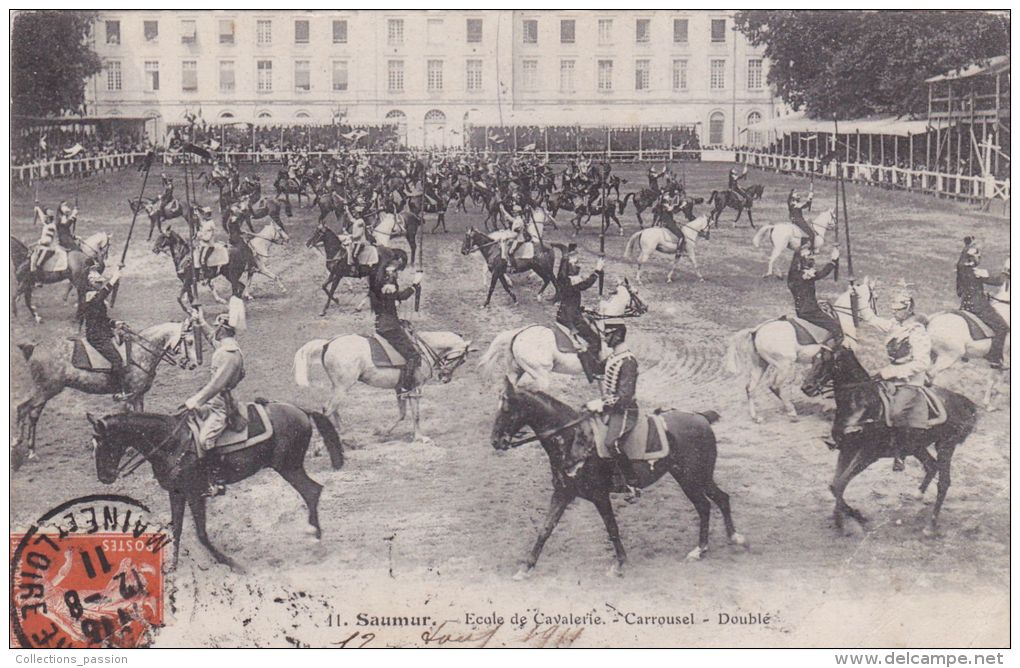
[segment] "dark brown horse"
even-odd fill
[[[213,279],[222,276],[230,282],[232,296],[243,297],[245,292],[245,286],[241,279],[246,273],[250,276],[259,269],[250,248],[245,244],[227,246],[228,262],[223,265],[211,267],[201,267],[192,273],[193,255],[192,248],[190,243],[168,227],[166,231],[161,232],[153,246],[153,253],[158,254],[165,251],[170,255],[175,267],[175,273],[183,285],[177,301],[186,308],[184,298],[197,296],[197,286],[194,281],[204,282],[211,291],[217,302],[226,303],[212,284]]]
[[[147,460],[157,481],[169,494],[174,547],[172,566],[177,567],[185,506],[190,508],[200,543],[208,550],[217,562],[227,565],[233,570],[243,572],[239,565],[216,548],[209,539],[206,527],[206,499],[203,495],[209,487],[208,471],[195,457],[187,414],[167,415],[148,413],[125,413],[99,418],[86,414],[93,428],[93,443],[98,479],[105,484],[113,484],[121,474],[133,470],[136,464]],[[303,463],[315,428],[322,436],[334,470],[339,470],[344,462],[342,441],[330,421],[321,413],[305,411],[293,405],[259,400],[266,408],[273,430],[272,438],[248,448],[222,455],[220,466],[228,485],[246,479],[264,468],[272,468],[300,494],[308,509],[308,519],[317,540],[322,537],[318,516],[318,504],[322,486],[307,475]],[[124,462],[124,454],[133,449],[136,455]]]
[[[802,388],[807,396],[817,396],[829,387],[833,389],[836,407],[832,434],[839,453],[834,478],[830,488],[836,500],[834,516],[837,529],[843,530],[844,515],[848,515],[863,525],[867,518],[844,501],[844,492],[851,480],[881,458],[894,456],[891,430],[880,416],[881,403],[879,383],[873,380],[850,349],[840,346],[834,351],[824,347],[816,354]],[[945,423],[928,429],[924,441],[912,442],[910,454],[919,460],[925,469],[925,474],[919,489],[923,493],[938,474],[937,495],[929,527],[923,531],[929,536],[937,533],[937,520],[951,482],[950,475],[951,460],[957,446],[963,443],[973,430],[977,420],[977,406],[963,395],[937,387],[933,391],[943,400],[948,415]],[[857,422],[864,428],[851,434],[843,434],[850,416],[863,415]],[[934,445],[936,456],[932,456],[927,448]]]
[[[720,215],[728,208],[734,208],[737,212],[737,216],[734,221],[734,227],[739,220],[745,208],[752,228],[756,228],[753,219],[752,209],[754,200],[759,200],[763,197],[764,185],[756,184],[743,189],[748,197],[742,198],[731,190],[717,191],[712,192],[707,204],[714,205],[709,215],[709,221],[717,227]]]
[[[507,260],[503,258],[499,241],[471,227],[466,231],[461,250],[462,256],[477,251],[481,254],[490,273],[487,297],[482,307],[488,307],[497,282],[500,282],[515,304],[517,299],[507,279],[507,274],[520,273],[534,271],[543,281],[538,293],[539,297],[551,282],[555,292],[553,300],[559,295],[555,282],[555,248],[565,251],[563,244],[534,242],[534,257],[529,259],[516,259],[512,267]]]
[[[609,495],[614,491],[614,461],[600,457],[596,452],[590,427],[586,423],[587,415],[577,413],[569,406],[542,392],[517,389],[506,379],[491,436],[491,443],[496,450],[505,450],[538,440],[548,455],[553,478],[553,493],[545,522],[532,551],[514,579],[522,579],[532,572],[545,543],[558,523],[567,506],[578,496],[593,503],[603,520],[616,553],[616,561],[610,570],[610,574],[621,575],[626,558]],[[670,453],[653,467],[646,462],[635,461],[634,465],[641,489],[650,486],[668,471],[680,485],[699,515],[699,543],[686,557],[690,560],[699,559],[708,549],[711,501],[721,510],[730,542],[747,548],[747,541],[735,529],[730,510],[729,496],[715,484],[714,471],[717,455],[716,439],[711,425],[720,418],[715,412],[693,413],[667,411],[664,416]],[[534,436],[512,441],[525,427],[534,430]]]
[[[342,278],[365,278],[377,267],[384,267],[395,259],[398,263],[398,271],[408,267],[408,255],[401,249],[376,246],[380,261],[375,267],[350,263],[347,250],[341,238],[324,224],[319,224],[312,236],[305,244],[310,248],[322,244],[326,259],[326,265],[329,273],[321,288],[327,298],[320,316],[325,315],[331,302],[341,305],[334,295]]]

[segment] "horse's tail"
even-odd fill
[[[758,356],[754,346],[754,330],[748,328],[739,331],[730,337],[724,359],[724,367],[729,374],[738,375],[748,369]]]
[[[337,470],[341,469],[344,463],[344,455],[342,442],[338,433],[332,422],[322,413],[314,411],[305,411],[306,415],[313,421],[322,438],[328,452],[333,470]]]
[[[707,202],[708,206],[714,203],[719,195],[718,191],[713,190]]]
[[[713,424],[719,421],[721,417],[719,413],[713,410],[706,411],[698,411],[697,413],[706,419],[709,424]]]
[[[495,375],[498,365],[502,364],[505,369],[509,369],[512,354],[510,349],[514,338],[518,333],[524,330],[527,326],[501,332],[493,339],[488,348],[482,356],[478,363],[478,368],[488,375]]]
[[[766,235],[771,232],[774,227],[772,224],[768,224],[761,227],[756,233],[753,238],[752,244],[755,248],[759,248],[762,242]]]
[[[630,236],[624,250],[624,254],[623,255],[624,259],[628,259],[630,255],[634,242],[638,239],[644,230],[639,230]]]
[[[635,198],[635,193],[631,192],[625,195],[619,202],[619,213],[622,214],[625,212],[625,208],[628,200]]]
[[[31,359],[33,353],[35,348],[35,344],[21,343],[17,344],[17,346],[20,350],[24,357],[26,361]]]
[[[295,384],[302,387],[310,387],[309,374],[309,360],[312,355],[321,355],[324,347],[328,342],[328,339],[313,339],[305,344],[295,353],[293,370]]]

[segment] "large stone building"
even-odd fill
[[[761,137],[748,127],[775,114],[775,103],[766,83],[767,62],[733,27],[732,11],[506,11],[101,11],[94,32],[95,48],[107,65],[89,86],[90,113],[157,118],[153,133],[200,110],[206,122],[248,122],[257,124],[330,123],[340,115],[350,124],[397,123],[410,145],[460,145],[465,125],[632,125],[697,124],[703,145],[755,144]]]

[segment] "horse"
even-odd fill
[[[821,348],[822,344],[803,345],[798,342],[793,324],[783,319],[772,319],[753,328],[743,329],[730,337],[724,359],[724,365],[729,374],[746,376],[745,389],[751,419],[757,423],[763,422],[755,408],[752,393],[767,375],[769,388],[782,402],[790,419],[797,420],[798,414],[791,398],[784,390],[793,379],[797,362],[809,363]],[[875,294],[871,279],[866,277],[861,283],[851,287],[835,300],[833,308],[846,338],[845,345],[853,347],[857,342],[856,320],[860,315],[866,321],[875,316]]]
[[[338,424],[340,420],[339,411],[347,392],[359,381],[373,387],[393,390],[397,387],[401,370],[397,367],[379,368],[373,363],[370,344],[367,338],[356,334],[346,334],[327,339],[315,339],[303,345],[294,355],[294,381],[298,386],[309,387],[309,361],[313,357],[321,363],[332,386],[332,395],[323,412]],[[457,333],[446,331],[422,331],[416,333],[423,363],[415,374],[415,386],[419,387],[434,376],[443,384],[449,383],[455,370],[466,361],[468,353],[477,350],[471,347],[471,340],[465,340]],[[406,417],[407,404],[412,407],[414,442],[425,444],[432,442],[420,432],[419,402],[421,391],[407,394],[405,399],[398,399],[399,419],[383,433],[388,434]]]
[[[843,493],[851,480],[881,458],[894,456],[891,431],[882,418],[864,422],[862,430],[849,434],[836,433],[851,415],[862,414],[866,417],[877,414],[882,403],[878,381],[873,381],[850,348],[838,347],[834,350],[823,347],[815,355],[802,389],[808,396],[818,396],[826,387],[832,387],[836,404],[833,433],[839,453],[834,477],[830,489],[835,499],[834,521],[837,529],[843,531],[844,516],[848,515],[863,526],[867,520],[861,513],[846,503]],[[957,446],[963,443],[975,427],[977,420],[977,405],[962,395],[939,387],[932,390],[942,401],[947,413],[946,421],[927,430],[928,437],[923,444],[915,444],[910,454],[920,461],[926,472],[919,488],[922,495],[938,474],[937,495],[929,524],[924,531],[925,535],[936,536],[938,518],[951,482],[950,470],[952,457]],[[936,456],[932,456],[927,448],[934,444]]]
[[[531,324],[498,333],[478,363],[478,367],[491,375],[500,364],[514,386],[520,386],[524,380],[531,380],[539,390],[548,391],[551,383],[551,373],[570,375],[583,375],[583,368],[576,352],[561,352],[558,347],[555,333],[551,327],[537,324]],[[649,309],[625,279],[622,284],[629,295],[629,302],[625,309],[625,317],[638,317]],[[600,312],[588,313],[597,329],[605,317]]]
[[[252,262],[249,267],[246,294],[250,295],[255,273],[261,274],[276,282],[277,286],[284,293],[288,292],[280,277],[267,269],[264,263],[269,256],[269,252],[272,245],[283,245],[289,243],[290,237],[281,225],[270,219],[270,221],[258,231],[253,234],[242,230],[241,235],[251,252]]]
[[[189,414],[167,415],[149,413],[111,414],[102,418],[86,415],[93,429],[92,442],[98,479],[105,484],[113,484],[122,473],[132,471],[140,461],[148,461],[158,484],[169,493],[174,547],[171,568],[177,567],[186,504],[190,509],[199,541],[217,562],[243,574],[244,569],[214,546],[208,537],[206,523],[207,499],[203,495],[210,485],[204,466],[185,467],[178,473],[174,467],[194,445],[188,426]],[[308,476],[303,465],[314,427],[320,433],[330,457],[333,470],[339,470],[344,464],[343,445],[333,425],[321,413],[305,411],[291,404],[261,401],[269,417],[273,433],[269,439],[246,448],[221,455],[220,467],[228,483],[240,482],[265,468],[272,468],[300,494],[308,510],[308,519],[316,539],[322,539],[317,506],[323,486]],[[138,453],[122,462],[128,449]]]
[[[764,185],[756,184],[743,189],[747,196],[743,198],[731,190],[717,191],[713,190],[707,204],[715,204],[709,215],[709,219],[717,228],[719,217],[726,208],[734,208],[737,212],[737,216],[733,222],[734,228],[746,207],[750,224],[752,229],[756,227],[753,221],[752,208],[754,200],[759,200],[763,197]]]
[[[31,272],[31,250],[22,242],[14,237],[10,237],[11,244],[10,251],[11,263],[16,286],[11,299],[12,314],[17,317],[17,298],[23,297],[26,305],[37,324],[43,321],[32,303],[32,296],[36,281],[48,285],[66,280],[70,281],[63,297],[65,302],[73,286],[77,292],[77,301],[80,306],[84,296],[84,283],[90,264],[98,264],[100,268],[105,266],[112,238],[105,232],[98,232],[79,242],[79,250],[65,250],[67,257],[67,268],[61,271],[36,271],[33,276]]]
[[[636,241],[640,249],[637,261],[636,281],[642,285],[642,265],[648,261],[653,251],[657,251],[669,254],[673,254],[674,258],[666,279],[667,283],[671,282],[681,256],[677,253],[679,240],[671,231],[664,227],[651,227],[642,229],[630,236],[624,250],[624,259],[628,259]],[[705,281],[697,262],[695,248],[697,239],[708,235],[709,219],[703,215],[688,221],[680,223],[680,228],[685,238],[685,249],[690,258],[696,274],[701,281]]]
[[[482,308],[489,306],[495,286],[498,280],[516,305],[517,299],[507,279],[507,274],[533,271],[544,281],[537,294],[539,299],[548,285],[552,283],[554,291],[553,300],[558,297],[558,289],[555,282],[555,248],[559,248],[563,253],[565,246],[555,243],[545,244],[540,242],[540,236],[533,241],[534,253],[533,258],[515,259],[512,268],[507,259],[503,258],[499,239],[492,236],[498,233],[485,234],[472,227],[468,227],[461,248],[462,255],[467,255],[475,251],[479,252],[484,261],[483,278],[485,270],[489,272],[487,296]]]
[[[492,446],[499,452],[538,440],[548,455],[553,478],[553,492],[545,523],[530,554],[513,578],[517,581],[528,577],[533,571],[543,547],[569,504],[578,496],[593,503],[602,518],[615,551],[616,560],[609,570],[610,575],[622,576],[626,558],[609,494],[614,491],[614,460],[600,458],[595,450],[591,427],[587,424],[590,414],[578,413],[566,404],[545,393],[515,388],[507,379],[500,397],[499,408],[490,437]],[[711,501],[721,510],[730,543],[750,549],[747,540],[735,530],[728,495],[713,481],[717,453],[717,441],[711,426],[720,416],[713,411],[692,413],[670,410],[663,413],[670,453],[653,466],[644,461],[633,461],[640,488],[649,487],[668,471],[679,484],[699,515],[699,544],[687,554],[687,561],[699,560],[708,550]],[[536,435],[518,440],[510,440],[527,426]]]
[[[178,302],[186,309],[183,298],[197,295],[196,281],[205,283],[218,303],[226,303],[211,282],[217,277],[222,276],[230,282],[232,296],[243,297],[247,296],[245,286],[241,279],[244,274],[256,272],[254,255],[246,244],[227,246],[228,262],[218,266],[197,268],[193,275],[192,269],[194,260],[191,244],[175,232],[171,227],[161,232],[153,246],[152,252],[156,254],[167,252],[173,261],[176,274],[182,284],[181,292],[178,296]]]
[[[954,312],[940,312],[929,317],[927,327],[932,344],[934,363],[928,374],[933,380],[941,373],[962,359],[987,357],[991,343],[991,337],[975,341],[971,336],[969,328],[963,317]],[[1007,279],[995,295],[990,296],[991,303],[996,312],[1010,325],[1010,285]],[[1000,371],[992,370],[982,401],[986,410],[993,412],[996,408],[992,401],[998,381],[1003,378],[1008,379],[1009,368]],[[1007,334],[1005,352],[1008,358],[1010,354],[1010,335]]]
[[[351,264],[348,249],[351,239],[349,235],[339,236],[324,224],[319,224],[313,234],[305,244],[311,249],[321,243],[326,257],[328,275],[320,288],[328,296],[320,315],[324,317],[331,302],[339,303],[333,295],[343,277],[358,278],[366,277],[379,266],[386,266],[396,259],[399,272],[408,266],[407,253],[401,249],[376,246],[380,262],[374,266]]]
[[[765,225],[756,232],[752,241],[755,248],[760,248],[762,242],[767,235],[772,244],[772,249],[767,271],[762,277],[767,278],[771,276],[783,278],[781,274],[775,273],[774,265],[786,247],[795,252],[800,248],[801,239],[806,235],[801,229],[792,223],[782,223]],[[816,216],[810,223],[816,235],[814,249],[820,248],[824,244],[826,232],[835,224],[835,210],[830,208]]]
[[[20,447],[27,443],[29,460],[35,457],[37,423],[47,402],[68,387],[90,394],[112,394],[118,390],[113,388],[109,371],[93,371],[78,369],[72,364],[73,342],[63,338],[46,345],[18,344],[19,348],[27,364],[31,379],[28,396],[17,404],[15,422],[17,435],[12,445],[12,466],[16,471],[22,462]],[[124,334],[131,343],[131,360],[126,364],[121,391],[126,395],[125,404],[130,410],[143,411],[145,393],[151,388],[159,363],[165,361],[185,369],[193,369],[197,366],[194,333],[190,318],[182,322],[170,322],[152,326],[136,333],[126,329]]]
[[[632,200],[636,211],[636,216],[640,227],[644,228],[644,222],[642,217],[642,213],[657,202],[661,193],[649,188],[645,188],[639,191],[627,193],[619,203],[619,213],[624,214],[627,202]],[[653,218],[653,225],[656,221]]]
[[[154,229],[158,229],[162,233],[162,223],[182,216],[185,221],[194,221],[194,212],[192,206],[188,203],[175,199],[170,202],[171,210],[168,214],[159,197],[150,198],[139,198],[127,200],[129,207],[133,214],[138,214],[144,211],[150,220],[150,227],[147,239],[151,239]]]
[[[620,236],[623,235],[622,225],[617,215],[618,204],[617,200],[609,197],[605,204],[583,204],[577,207],[574,212],[574,216],[571,222],[574,228],[573,236],[577,236],[582,231],[582,225],[587,224],[591,218],[596,216],[602,219],[604,227],[608,229],[609,223],[613,222],[617,225]]]
[[[298,209],[302,206],[301,198],[305,191],[306,184],[301,180],[290,178],[285,170],[280,170],[273,184],[276,192],[277,198],[283,197],[287,215],[292,217],[292,208],[289,196],[291,194],[296,194]]]
[[[372,226],[372,235],[379,246],[389,247],[395,237],[405,237],[410,249],[410,260],[412,264],[416,261],[418,230],[423,221],[420,216],[410,212],[392,213],[375,211],[365,216],[366,223],[374,219]]]

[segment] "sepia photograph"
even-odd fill
[[[546,9],[233,9],[9,10],[9,534],[9,644],[23,663],[47,649],[434,648],[825,649],[828,663],[1001,665],[1010,637],[1010,45],[1010,10]]]

